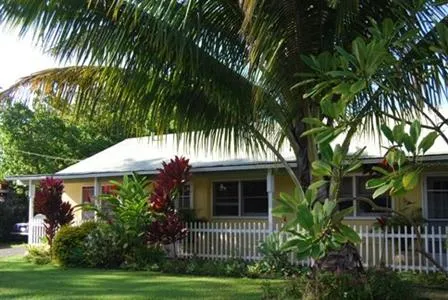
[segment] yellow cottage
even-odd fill
[[[183,156],[189,159],[192,166],[192,177],[181,198],[177,204],[178,208],[194,209],[198,217],[210,221],[239,222],[243,220],[265,222],[271,228],[275,221],[270,213],[280,192],[291,193],[295,187],[282,166],[272,155],[263,154],[233,153],[215,150],[206,152],[205,148],[186,143],[184,138],[173,135],[159,136],[127,139],[101,152],[56,173],[50,175],[64,180],[65,189],[63,199],[75,205],[87,202],[110,189],[110,180],[119,180],[125,175],[135,173],[145,175],[150,179],[156,174],[163,161],[168,161],[175,156]],[[448,225],[448,147],[440,137],[424,159],[428,166],[422,174],[417,188],[401,199],[391,199],[387,197],[381,197],[375,200],[378,205],[400,209],[404,206],[405,201],[413,204],[432,225]],[[380,161],[384,150],[374,138],[358,137],[352,144],[353,151],[362,146],[366,148],[363,160],[366,166],[376,164]],[[365,189],[365,183],[368,177],[360,173],[344,179],[342,187],[342,197],[348,197],[360,195],[369,197],[373,191]],[[348,203],[343,206],[354,205],[354,214],[346,219],[349,224],[372,224],[380,214],[371,210],[369,206],[363,203]],[[44,175],[32,175],[30,176],[11,176],[7,180],[18,180],[33,187]],[[280,152],[294,167],[294,157],[292,152],[286,145]],[[76,220],[91,218],[91,214],[77,210]],[[32,201],[30,201],[29,220],[34,217]]]
[[[195,256],[209,258],[241,257],[247,259],[260,259],[257,244],[272,232],[279,228],[279,220],[274,219],[271,213],[280,192],[293,193],[294,185],[283,167],[274,156],[263,153],[234,153],[216,150],[208,151],[209,147],[188,144],[185,137],[172,135],[127,139],[99,153],[51,175],[64,180],[65,189],[62,199],[74,205],[95,201],[98,195],[106,193],[111,189],[110,180],[119,180],[133,172],[153,178],[164,161],[168,161],[178,155],[190,159],[192,178],[176,204],[179,209],[193,209],[198,217],[210,222],[189,224],[190,235],[179,248],[184,256]],[[415,189],[402,198],[393,200],[385,196],[374,200],[379,205],[400,210],[409,202],[421,213],[428,225],[423,233],[426,247],[437,261],[448,268],[448,252],[445,247],[448,228],[448,145],[439,137],[434,146],[423,159],[426,166]],[[415,234],[409,227],[381,233],[371,226],[380,215],[367,205],[354,201],[343,203],[344,207],[354,205],[354,214],[346,218],[346,222],[357,230],[363,241],[358,246],[366,265],[376,265],[383,258],[387,265],[399,270],[434,270],[429,262],[415,251]],[[368,137],[358,137],[351,143],[351,152],[365,146],[363,162],[367,169],[381,161],[384,151],[379,141]],[[342,197],[371,196],[372,191],[365,188],[366,174],[358,173],[344,179],[342,186]],[[29,215],[30,228],[29,243],[38,243],[43,233],[43,225],[33,226],[40,220],[35,219],[31,192]],[[31,175],[27,176],[11,176],[7,180],[16,180],[30,186],[30,191],[34,191],[34,186],[47,175]],[[287,145],[279,150],[293,168],[295,166],[293,153]],[[75,222],[94,218],[91,212],[83,212],[78,208]]]

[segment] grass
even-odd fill
[[[79,269],[63,269],[53,265],[36,266],[28,263],[21,257],[0,258],[0,299],[87,299],[260,299],[262,280],[234,278],[221,278],[186,276],[177,276],[151,272],[135,272],[119,270]]]
[[[23,257],[0,258],[0,299],[109,299],[230,299],[260,299],[261,293],[262,280],[239,278],[224,278],[175,275],[169,275],[153,272],[141,271],[141,272],[118,270],[80,269],[65,269],[52,265],[46,265],[40,266],[31,264],[25,261]],[[448,292],[446,282],[443,278],[437,279],[432,275],[403,273],[403,277],[409,281],[410,285],[417,288],[419,296],[425,299],[447,299]],[[274,279],[275,284],[281,282]]]

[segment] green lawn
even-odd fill
[[[63,269],[52,265],[40,266],[30,264],[20,257],[10,257],[8,258],[0,258],[0,299],[118,299],[260,299],[262,280],[234,278],[224,278],[175,275],[168,275],[152,272],[136,272],[117,270],[80,269]],[[426,288],[421,286],[418,290],[424,299],[447,299],[448,291],[445,287],[435,288]],[[415,282],[410,282],[410,286],[415,286]],[[272,282],[280,282],[278,279]]]
[[[23,258],[18,257],[0,259],[0,299],[137,299],[259,299],[261,294],[261,286],[262,280],[184,276],[175,276],[149,272],[136,272],[116,270],[76,269],[62,269],[51,265],[43,266],[38,266],[27,263]]]

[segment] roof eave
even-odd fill
[[[9,181],[26,181],[33,180],[31,181],[41,180],[48,176],[51,176],[63,179],[84,179],[89,178],[112,177],[116,177],[128,175],[134,173],[144,175],[150,175],[157,174],[158,170],[138,170],[133,172],[129,171],[119,172],[114,171],[108,172],[78,173],[64,173],[46,174],[28,175],[6,176],[5,179]],[[191,173],[197,173],[227,171],[259,170],[264,169],[276,169],[283,168],[283,163],[273,162],[272,163],[235,165],[221,165],[197,167],[192,166]],[[422,161],[425,162],[448,161],[448,154],[434,154],[432,155],[427,155],[423,157]],[[384,157],[366,157],[362,158],[363,164],[374,164],[380,162]],[[289,164],[292,167],[296,167],[296,163],[290,161]]]

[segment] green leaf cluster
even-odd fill
[[[124,176],[123,182],[113,181],[110,182],[114,188],[110,194],[101,195],[100,198],[102,201],[101,207],[91,208],[96,210],[99,217],[112,224],[116,232],[118,232],[124,249],[130,249],[132,250],[144,248],[146,240],[144,236],[147,232],[149,225],[159,216],[149,209],[148,201],[150,193],[149,182],[146,177],[140,177],[133,174],[130,176]]]
[[[293,195],[281,193],[278,200],[279,204],[273,210],[274,216],[281,217],[288,215],[292,218],[281,228],[292,236],[282,245],[283,251],[291,251],[295,253],[299,259],[309,257],[316,259],[324,257],[329,251],[338,249],[347,242],[356,243],[360,241],[359,237],[355,231],[341,222],[343,218],[351,213],[351,208],[346,210],[338,211],[336,202],[328,199],[322,201],[318,200],[318,190],[326,185],[327,181],[317,181],[308,187],[305,193],[299,186]]]
[[[382,165],[373,167],[373,170],[379,173],[377,177],[369,180],[366,184],[367,189],[374,189],[373,199],[387,193],[392,196],[401,196],[414,189],[417,185],[419,181],[421,172],[423,168],[419,163],[419,160],[433,145],[438,136],[438,132],[432,131],[422,137],[421,122],[418,120],[414,120],[407,131],[404,123],[397,124],[392,128],[383,123],[380,130],[391,144],[387,149]]]

